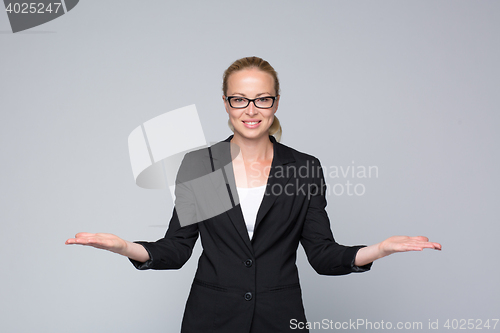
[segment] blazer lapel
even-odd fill
[[[295,161],[294,157],[289,149],[276,141],[274,137],[270,135],[270,139],[273,143],[273,159],[264,196],[263,200],[258,211],[254,231],[254,238],[259,225],[273,205],[278,196],[283,194],[285,187],[291,176],[290,172],[286,172],[286,168],[284,165]]]
[[[212,146],[212,154],[215,171],[224,167],[233,199],[236,206],[225,212],[228,216],[239,235],[252,254],[253,250],[244,219],[240,204],[235,181],[234,172],[231,161],[230,141],[234,135],[230,135],[227,139]],[[210,167],[210,160],[209,162],[208,161]]]

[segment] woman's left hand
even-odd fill
[[[417,251],[421,251],[426,248],[441,250],[441,244],[433,242],[429,242],[429,238],[422,236],[411,237],[407,236],[393,236],[379,243],[379,249],[383,257],[390,254],[398,252]]]
[[[429,238],[422,236],[411,237],[407,236],[393,236],[381,242],[359,249],[356,255],[355,262],[355,266],[362,266],[374,261],[375,260],[397,252],[418,251],[422,251],[423,249],[428,248],[439,250],[442,248],[441,244],[433,242],[429,242]]]

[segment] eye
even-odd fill
[[[271,102],[269,101],[273,100],[269,97],[262,97],[258,99],[259,102],[263,102],[263,103],[267,102]]]
[[[240,103],[244,101],[244,99],[242,98],[233,98],[232,100],[237,103]]]

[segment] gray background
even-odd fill
[[[283,90],[278,114],[284,129],[282,143],[318,157],[324,166],[378,165],[378,179],[327,178],[327,183],[364,183],[367,192],[362,196],[329,195],[328,211],[337,241],[344,244],[372,244],[396,234],[424,235],[443,244],[443,250],[393,255],[376,262],[370,272],[339,277],[319,276],[311,269],[300,247],[298,261],[307,317],[311,322],[326,319],[340,322],[361,319],[377,322],[427,322],[438,320],[441,330],[446,319],[487,319],[500,318],[498,274],[499,171],[500,2],[496,1],[183,1],[84,1],[58,19],[20,34],[12,34],[5,11],[0,13],[0,148],[1,158],[0,189],[0,278],[0,331],[5,332],[177,332],[201,248],[199,242],[191,260],[179,271],[136,271],[126,258],[92,248],[64,245],[64,241],[79,231],[111,232],[130,240],[155,240],[162,237],[173,210],[168,191],[144,190],[134,185],[127,148],[127,135],[143,122],[165,112],[195,103],[208,141],[220,141],[231,134],[221,99],[221,78],[223,70],[238,57],[257,55],[268,60],[279,73]]]

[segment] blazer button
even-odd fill
[[[253,263],[254,262],[250,259],[246,259],[244,263],[246,267],[251,267]]]
[[[245,300],[250,301],[252,298],[253,297],[251,292],[246,292],[244,296]]]

